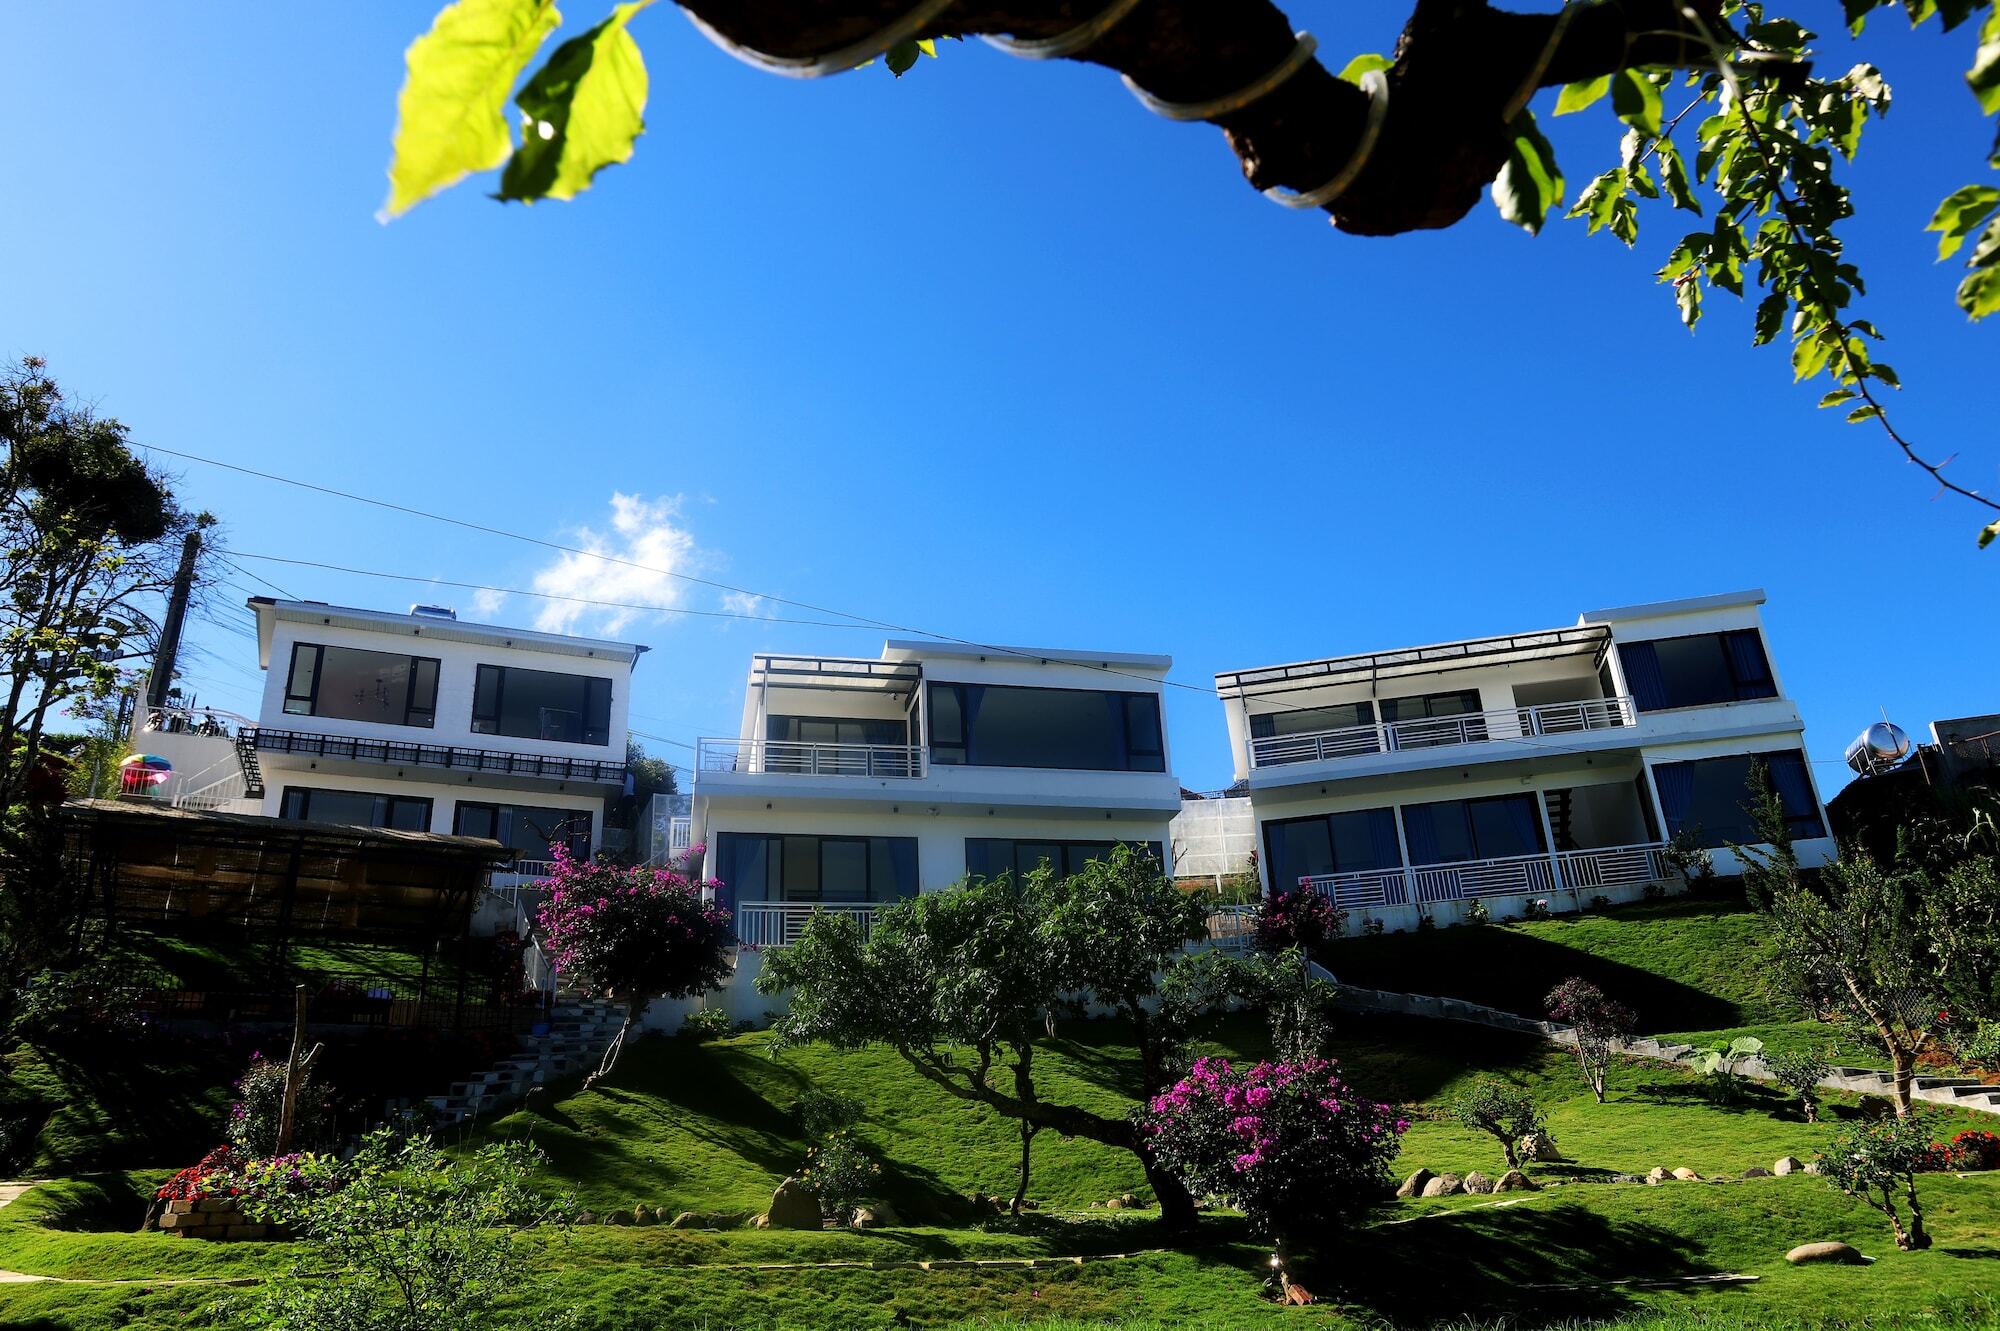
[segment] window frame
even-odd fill
[[[281,708],[285,715],[347,721],[369,725],[391,725],[411,728],[434,729],[442,670],[442,658],[333,643],[318,643],[295,639],[284,681]],[[408,671],[401,721],[327,715],[320,710],[320,695],[327,648],[407,661]],[[301,655],[305,650],[313,653],[309,691],[303,695],[294,692]],[[417,701],[425,665],[430,667],[429,705],[419,708]],[[304,703],[304,711],[295,707],[294,703]]]
[[[1072,688],[1068,687],[981,683],[972,681],[932,680],[926,682],[926,746],[932,761],[941,765],[987,767],[1018,770],[1166,773],[1167,736],[1161,695],[1152,691]],[[1107,711],[1114,711],[1117,744],[1124,762],[1122,766],[1074,767],[1045,764],[982,761],[972,736],[976,726],[968,722],[968,690],[1085,695],[1105,699]],[[1150,705],[1158,745],[1138,748],[1133,745],[1132,708]],[[937,699],[941,690],[952,698],[957,740],[939,738]],[[1134,759],[1148,760],[1141,766]]]
[[[494,821],[493,840],[499,841],[499,815],[502,810],[518,811],[523,808],[540,809],[563,814],[565,822],[571,818],[583,820],[583,827],[580,837],[573,832],[567,839],[569,851],[575,859],[588,860],[594,845],[594,821],[590,809],[565,809],[560,806],[533,806],[500,801],[460,800],[454,804],[452,823],[453,835],[481,835],[463,831],[463,817],[466,810],[474,809],[490,813]],[[500,843],[520,858],[542,858],[525,854],[509,840]],[[551,854],[554,848],[551,844],[545,848],[544,855]],[[578,850],[579,838],[583,849]]]
[[[989,846],[1008,844],[1010,867],[1001,870],[1018,878],[1034,871],[1036,866],[1022,867],[1019,860],[1021,846],[1044,846],[1060,849],[1064,864],[1050,866],[1057,878],[1067,878],[1081,871],[1084,865],[1122,845],[1150,855],[1165,873],[1165,843],[1143,840],[1064,839],[1053,837],[965,837],[964,842],[965,861],[968,874],[972,872],[973,847],[976,842]],[[1096,851],[1102,854],[1081,859],[1070,868],[1072,854],[1079,851]]]
[[[419,806],[423,809],[422,827],[414,829],[399,829],[391,822],[371,822],[362,826],[384,830],[413,830],[429,832],[435,815],[435,801],[433,797],[390,793],[349,790],[336,787],[298,786],[287,785],[280,790],[279,818],[284,821],[316,822],[311,812],[311,796],[315,793],[366,798],[375,801],[385,816],[399,803]],[[294,797],[298,797],[301,813],[291,813]],[[350,822],[332,825],[357,826]]]
[[[610,747],[615,698],[613,680],[605,676],[539,669],[532,667],[481,662],[475,665],[473,692],[468,717],[468,730],[473,734],[543,743],[578,744],[595,747]],[[579,681],[583,686],[583,704],[578,714],[580,738],[575,740],[547,739],[538,734],[517,734],[499,729],[506,710],[505,699],[507,676],[511,670]],[[590,721],[593,714],[592,697],[601,688],[604,697],[605,721],[602,739],[592,739]],[[480,693],[489,671],[493,672],[492,709],[490,716],[480,711]],[[482,724],[490,725],[492,729],[481,729]]]

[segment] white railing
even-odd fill
[[[756,948],[785,947],[796,942],[809,920],[818,914],[844,914],[855,920],[864,938],[871,932],[878,905],[874,903],[745,902],[736,904],[731,921],[740,946]]]
[[[698,771],[908,779],[925,775],[924,749],[920,746],[819,743],[756,739],[702,738],[697,744]]]
[[[1300,877],[1299,886],[1325,894],[1340,909],[1360,909],[1497,896],[1530,895],[1558,890],[1579,891],[1664,881],[1671,877],[1662,842],[1617,847],[1509,857],[1415,867]]]
[[[1207,918],[1208,946],[1223,951],[1236,954],[1246,954],[1254,949],[1258,906],[1237,904],[1213,906]]]
[[[681,853],[690,850],[692,846],[692,821],[690,816],[677,816],[671,820],[668,831],[668,848],[670,853]]]
[[[492,880],[496,887],[505,886],[517,889],[530,886],[550,877],[554,871],[554,862],[550,860],[536,860],[516,859],[507,867],[493,871]]]
[[[1251,765],[1264,767],[1500,740],[1513,740],[1635,725],[1635,714],[1630,698],[1621,696],[1487,711],[1258,738],[1251,740]]]
[[[141,731],[193,734],[231,739],[242,727],[255,727],[257,723],[251,718],[227,710],[203,707],[145,708],[140,724]]]

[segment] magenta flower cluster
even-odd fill
[[[1200,1058],[1177,1083],[1151,1101],[1142,1115],[1141,1131],[1155,1159],[1179,1173],[1192,1192],[1220,1196],[1268,1233],[1283,1234],[1329,1225],[1380,1193],[1409,1122],[1390,1106],[1358,1095],[1341,1079],[1336,1062],[1318,1058],[1259,1063],[1242,1070],[1224,1058]]]
[[[566,981],[594,993],[626,998],[663,995],[686,996],[709,988],[728,972],[724,952],[730,940],[730,914],[717,900],[720,882],[698,883],[680,871],[575,859],[559,846],[554,848],[549,894],[537,914],[538,935],[551,964]]]

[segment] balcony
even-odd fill
[[[1417,905],[1489,897],[1521,896],[1558,891],[1577,892],[1666,881],[1673,875],[1663,856],[1666,844],[1657,842],[1625,846],[1351,873],[1300,877],[1298,886],[1320,892],[1341,909]]]
[[[843,915],[855,921],[864,939],[870,934],[880,903],[758,902],[740,902],[734,907],[732,923],[740,947],[757,949],[785,947],[796,943],[810,920],[821,913]]]
[[[626,773],[623,761],[585,759],[262,728],[245,728],[241,733],[261,752],[430,768],[490,775],[622,785]]]
[[[699,772],[768,774],[895,779],[921,779],[927,772],[923,746],[822,743],[754,739],[702,738],[697,743],[697,768]]]
[[[1264,768],[1377,754],[1412,751],[1495,741],[1516,741],[1635,726],[1637,717],[1630,697],[1623,696],[1493,710],[1251,739],[1250,745],[1251,767]]]

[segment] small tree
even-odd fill
[[[1931,1241],[1925,1230],[1916,1176],[1928,1168],[1934,1157],[1929,1128],[1917,1115],[1861,1120],[1838,1131],[1818,1161],[1821,1173],[1831,1185],[1886,1214],[1897,1248],[1906,1251],[1929,1248]],[[1896,1193],[1900,1191],[1910,1212],[1907,1228],[1896,1210]]]
[[[308,1255],[288,1278],[274,1281],[246,1313],[244,1324],[272,1331],[484,1331],[497,1296],[522,1293],[540,1278],[541,1268],[525,1260],[517,1235],[534,1227],[559,1227],[574,1208],[569,1199],[542,1195],[529,1182],[541,1156],[525,1142],[496,1143],[459,1158],[446,1155],[426,1137],[398,1140],[386,1129],[369,1135],[351,1160],[304,1156],[248,1166],[247,1209],[255,1220],[290,1228],[308,1247]]]
[[[246,1073],[235,1085],[238,1097],[231,1105],[227,1137],[244,1155],[252,1157],[276,1155],[289,1151],[294,1144],[308,1148],[318,1146],[330,1122],[326,1093],[312,1077],[310,1068],[300,1075],[295,1088],[291,1140],[281,1140],[287,1085],[288,1064],[255,1055]]]
[[[566,979],[588,992],[623,1001],[626,1015],[597,1069],[583,1082],[586,1090],[611,1072],[628,1033],[655,997],[694,998],[725,982],[731,973],[729,911],[705,900],[702,887],[675,871],[576,860],[557,844],[549,893],[536,918],[554,968]]]
[[[1386,1192],[1390,1168],[1408,1124],[1389,1106],[1360,1097],[1341,1079],[1335,1062],[1317,1058],[1261,1063],[1242,1071],[1223,1058],[1201,1058],[1172,1086],[1147,1104],[1141,1128],[1158,1159],[1179,1174],[1190,1192],[1216,1195],[1243,1212],[1254,1229],[1274,1239],[1274,1268],[1288,1283],[1290,1244],[1300,1236],[1325,1232]]]
[[[1806,1123],[1818,1123],[1819,1083],[1831,1073],[1831,1065],[1825,1056],[1808,1051],[1768,1053],[1763,1058],[1778,1084],[1789,1090],[1797,1097]]]
[[[1314,976],[1309,959],[1301,949],[1292,948],[1273,955],[1259,956],[1237,964],[1233,975],[1218,977],[1228,984],[1228,994],[1263,1008],[1268,1017],[1273,1050],[1280,1058],[1294,1061],[1323,1054],[1332,1034],[1332,1010],[1338,986]]]
[[[1508,1169],[1520,1166],[1519,1147],[1523,1138],[1541,1128],[1541,1115],[1535,1102],[1526,1092],[1494,1078],[1482,1077],[1450,1102],[1449,1112],[1460,1125],[1492,1135],[1502,1145]]]
[[[1343,933],[1345,913],[1337,910],[1324,894],[1309,888],[1300,887],[1276,893],[1264,900],[1257,916],[1256,939],[1260,951],[1273,955],[1297,948],[1308,955]]]
[[[1571,977],[1552,989],[1545,1000],[1551,1018],[1571,1025],[1583,1074],[1598,1103],[1604,1103],[1606,1078],[1615,1044],[1630,1035],[1636,1026],[1636,1015],[1628,1008],[1611,999],[1593,983],[1581,977]]]

